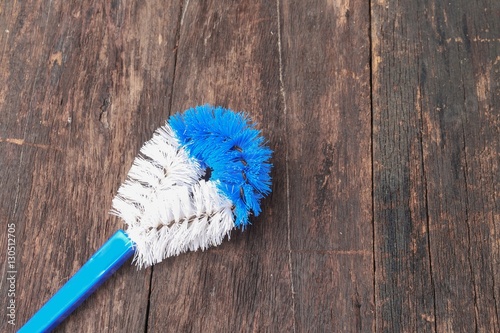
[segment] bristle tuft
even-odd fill
[[[220,193],[213,181],[200,180],[205,171],[195,159],[189,157],[185,150],[181,148],[170,127],[166,125],[156,131],[152,139],[141,148],[139,156],[135,160],[126,180],[119,189],[117,195],[113,200],[111,213],[123,219],[128,226],[127,233],[136,245],[135,261],[138,267],[146,267],[161,261],[165,258],[191,250],[205,249],[219,244],[234,226],[231,202]]]
[[[236,217],[235,226],[244,228],[249,222],[250,212],[257,216],[260,212],[260,200],[270,192],[271,179],[270,174],[271,165],[269,161],[272,151],[266,146],[260,132],[244,113],[238,113],[219,107],[204,105],[177,114],[171,117],[169,122],[181,144],[193,157],[199,161],[203,168],[210,167],[212,171],[211,179],[217,180],[219,188],[234,204]]]

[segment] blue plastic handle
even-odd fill
[[[119,230],[95,253],[73,277],[17,332],[24,333],[49,332],[53,329],[60,323],[74,310],[96,289],[126,261],[134,254],[134,244],[123,230]]]

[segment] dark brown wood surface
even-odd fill
[[[263,203],[263,212],[245,232],[236,231],[219,248],[181,255],[142,271],[127,263],[55,330],[59,332],[500,332],[500,3],[496,0],[442,2],[403,0],[339,1],[89,1],[1,1],[0,6],[0,192],[1,332],[14,332],[50,298],[123,223],[108,214],[111,201],[143,142],[173,113],[204,102],[247,111],[259,125],[273,150],[273,192]],[[8,304],[15,300],[15,325],[10,324]],[[9,256],[9,239],[15,238],[15,257]]]

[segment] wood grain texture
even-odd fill
[[[286,103],[287,145],[287,172],[291,262],[293,273],[296,332],[357,331],[370,332],[373,328],[374,318],[372,220],[371,193],[370,84],[369,8],[367,3],[362,1],[340,2],[312,1],[284,2],[280,9],[282,30],[283,88]]]
[[[498,313],[498,234],[499,136],[499,114],[498,110],[499,86],[499,6],[497,2],[485,1],[478,3],[459,1],[453,3],[402,1],[376,1],[372,8],[374,138],[374,204],[375,232],[377,331],[495,332],[499,330]]]
[[[1,332],[14,332],[69,279],[111,234],[124,224],[108,214],[112,199],[142,144],[170,114],[198,104],[209,103],[246,111],[258,122],[273,151],[273,193],[263,201],[263,212],[246,231],[235,231],[219,248],[174,257],[143,271],[126,264],[55,330],[63,332],[499,332],[500,271],[500,2],[493,0],[443,2],[400,0],[333,0],[256,2],[240,1],[89,1],[35,0],[0,3],[0,192]],[[16,326],[8,325],[6,308],[9,301],[8,225],[15,225],[16,249]]]

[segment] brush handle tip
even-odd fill
[[[70,278],[67,282],[17,333],[49,332],[53,329],[60,323],[86,299],[96,289],[126,261],[134,254],[134,244],[123,230],[118,230],[82,267],[74,276]]]

